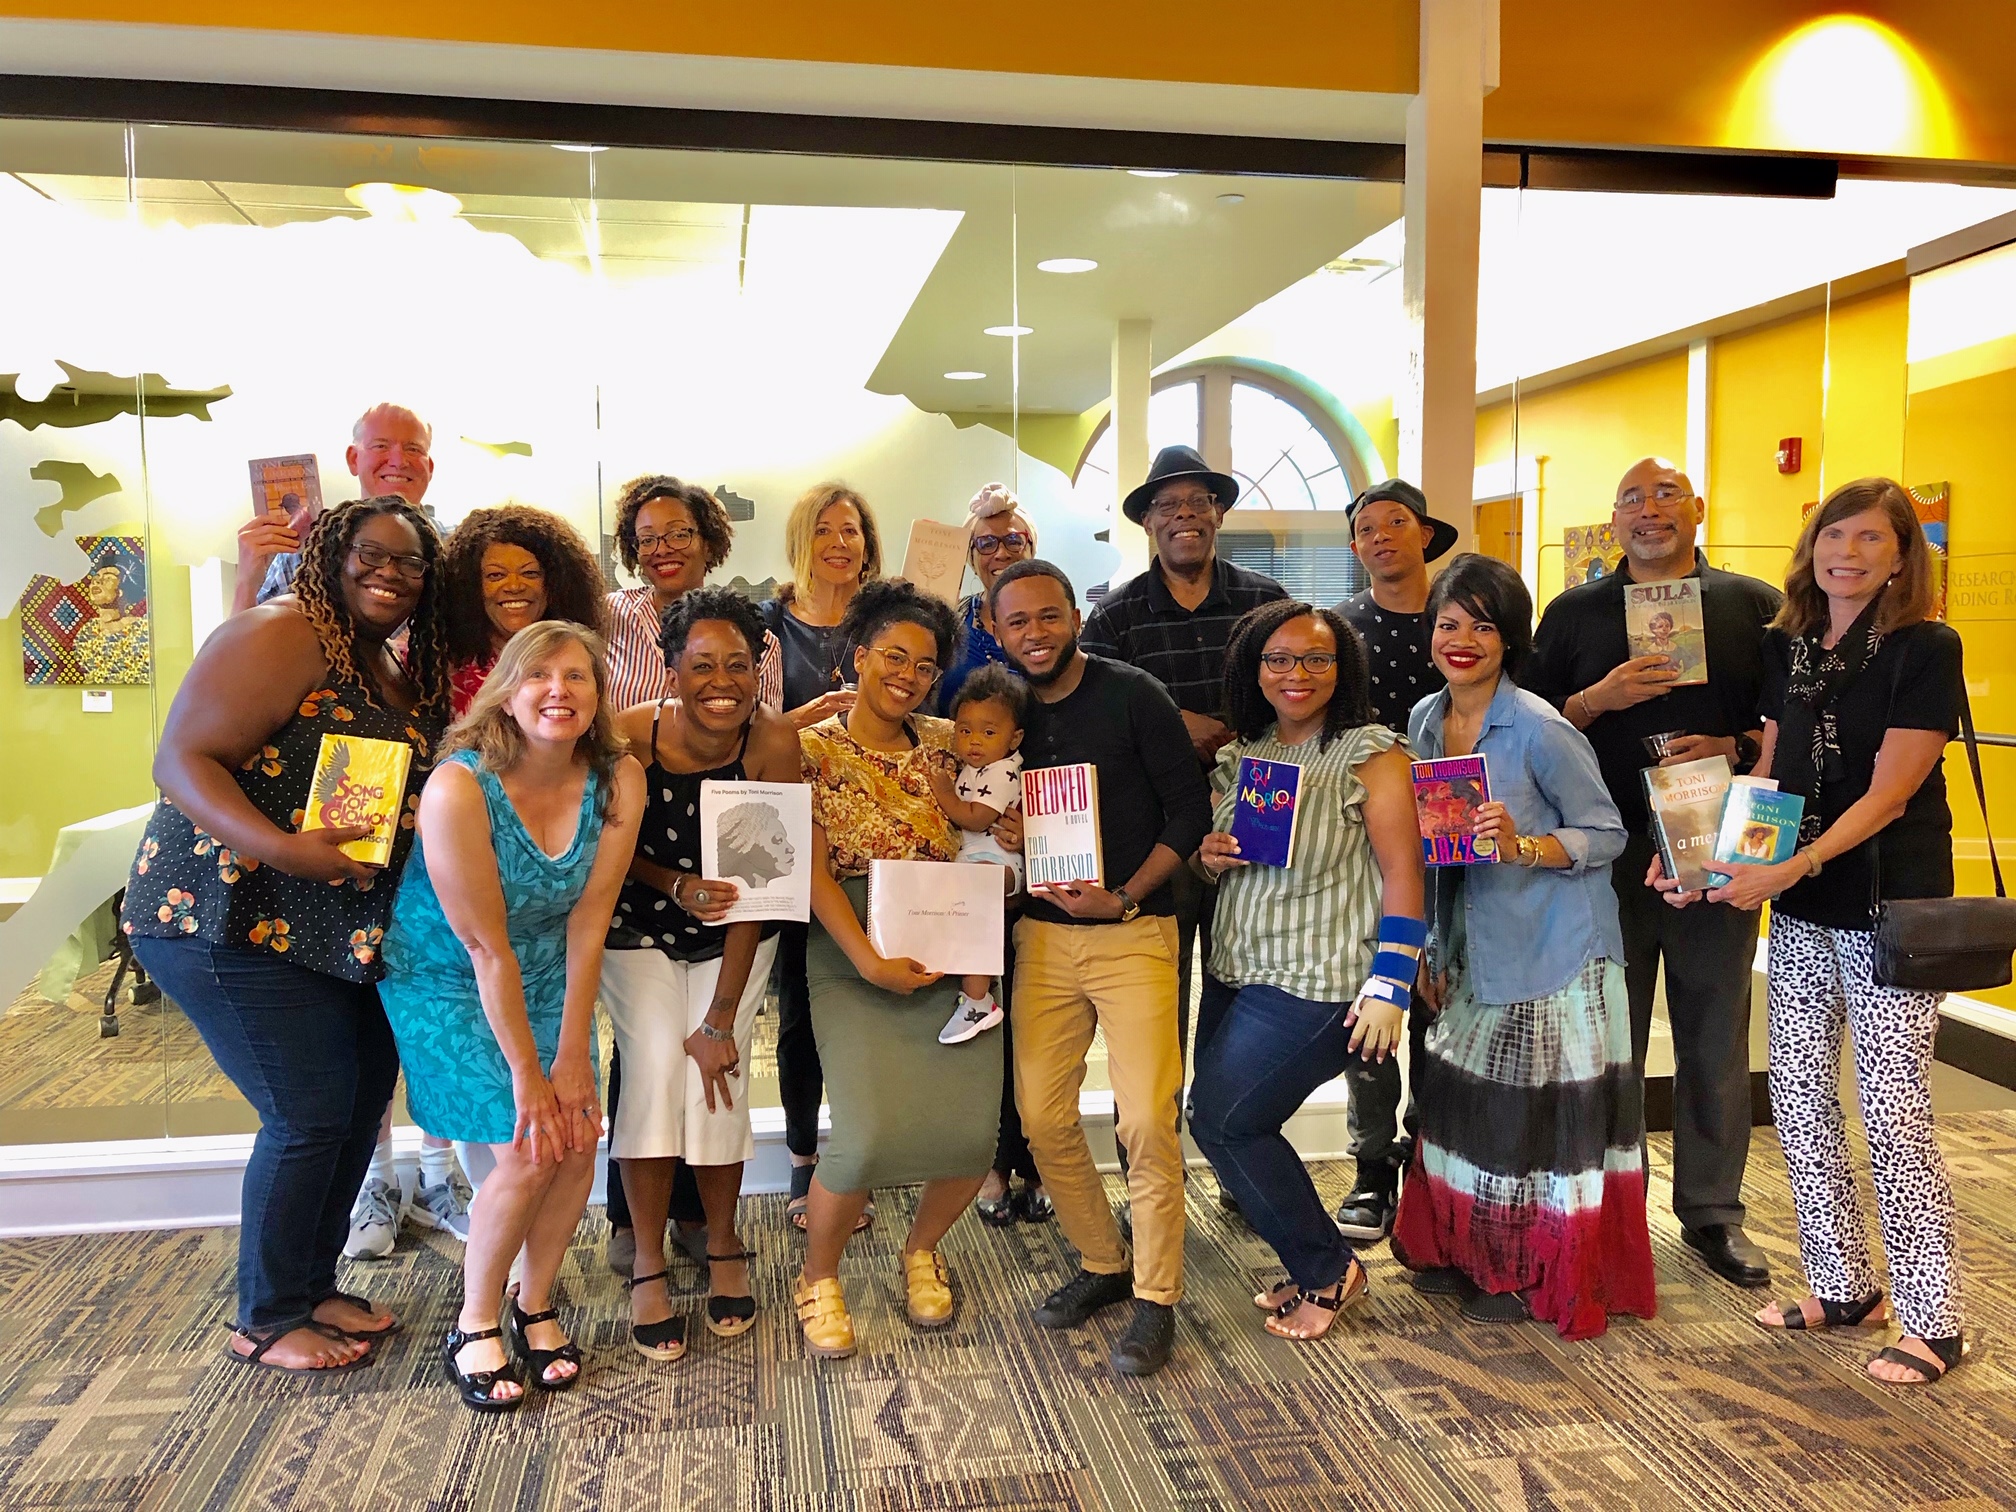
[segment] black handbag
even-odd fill
[[[1870,840],[1878,854],[1873,977],[1878,985],[1923,992],[1971,992],[2012,983],[2012,953],[2016,953],[2016,901],[2007,897],[1988,817],[1979,752],[1969,704],[1963,684],[1961,721],[1974,787],[1981,808],[1996,896],[1880,900],[1880,836]]]

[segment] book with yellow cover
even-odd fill
[[[366,864],[388,865],[403,804],[412,748],[406,743],[330,733],[323,735],[301,831],[369,825],[371,836],[341,845],[343,853]]]

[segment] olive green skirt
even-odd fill
[[[981,1177],[991,1166],[997,1138],[1003,1075],[1002,1034],[997,1028],[956,1047],[938,1044],[937,1035],[956,1007],[960,980],[952,976],[906,997],[881,990],[864,981],[815,917],[808,932],[807,971],[812,1023],[823,1070],[832,1128],[819,1168],[820,1183],[829,1191],[848,1192],[955,1177]],[[842,882],[858,918],[865,912],[865,880]]]

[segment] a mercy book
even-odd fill
[[[323,734],[302,824],[301,831],[369,825],[371,836],[343,844],[340,849],[355,860],[381,866],[389,863],[397,826],[404,807],[404,792],[413,748],[406,743],[332,734]]]
[[[1662,866],[1667,876],[1681,882],[1681,892],[1694,893],[1716,885],[1708,868],[1732,776],[1728,758],[1718,755],[1669,766],[1646,767],[1641,774]]]
[[[912,958],[930,970],[946,973],[999,975],[1004,968],[1004,907],[1003,870],[997,866],[955,862],[879,860],[871,860],[867,886],[867,936],[876,953],[886,959]]]
[[[1235,786],[1237,799],[1229,830],[1239,844],[1239,859],[1251,864],[1292,867],[1302,769],[1299,764],[1241,757]]]
[[[1778,791],[1774,782],[1745,779],[1730,783],[1711,860],[1716,885],[1728,880],[1733,866],[1771,864],[1788,859],[1795,851],[1804,804],[1802,796]]]
[[[739,897],[724,916],[723,923],[769,920],[810,921],[812,848],[811,789],[806,785],[702,780],[698,814],[702,877],[734,884]]]
[[[1692,577],[1663,582],[1625,585],[1626,632],[1632,657],[1665,656],[1679,671],[1674,686],[1707,683],[1708,674],[1699,580]]]
[[[1021,781],[1024,822],[1024,857],[1027,886],[1088,883],[1105,886],[1100,839],[1096,767],[1087,762],[1071,765],[1023,770]]]
[[[1477,837],[1473,832],[1476,810],[1491,798],[1487,763],[1482,754],[1412,762],[1412,772],[1424,863],[1432,867],[1499,862],[1497,842],[1491,836]]]
[[[956,607],[958,603],[958,593],[967,565],[967,533],[965,528],[926,518],[918,518],[911,523],[901,575],[920,590]]]

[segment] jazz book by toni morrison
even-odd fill
[[[1488,763],[1482,753],[1412,762],[1412,773],[1425,864],[1432,866],[1466,865],[1499,861],[1497,841],[1489,835],[1480,837],[1473,833],[1476,810],[1490,799]]]

